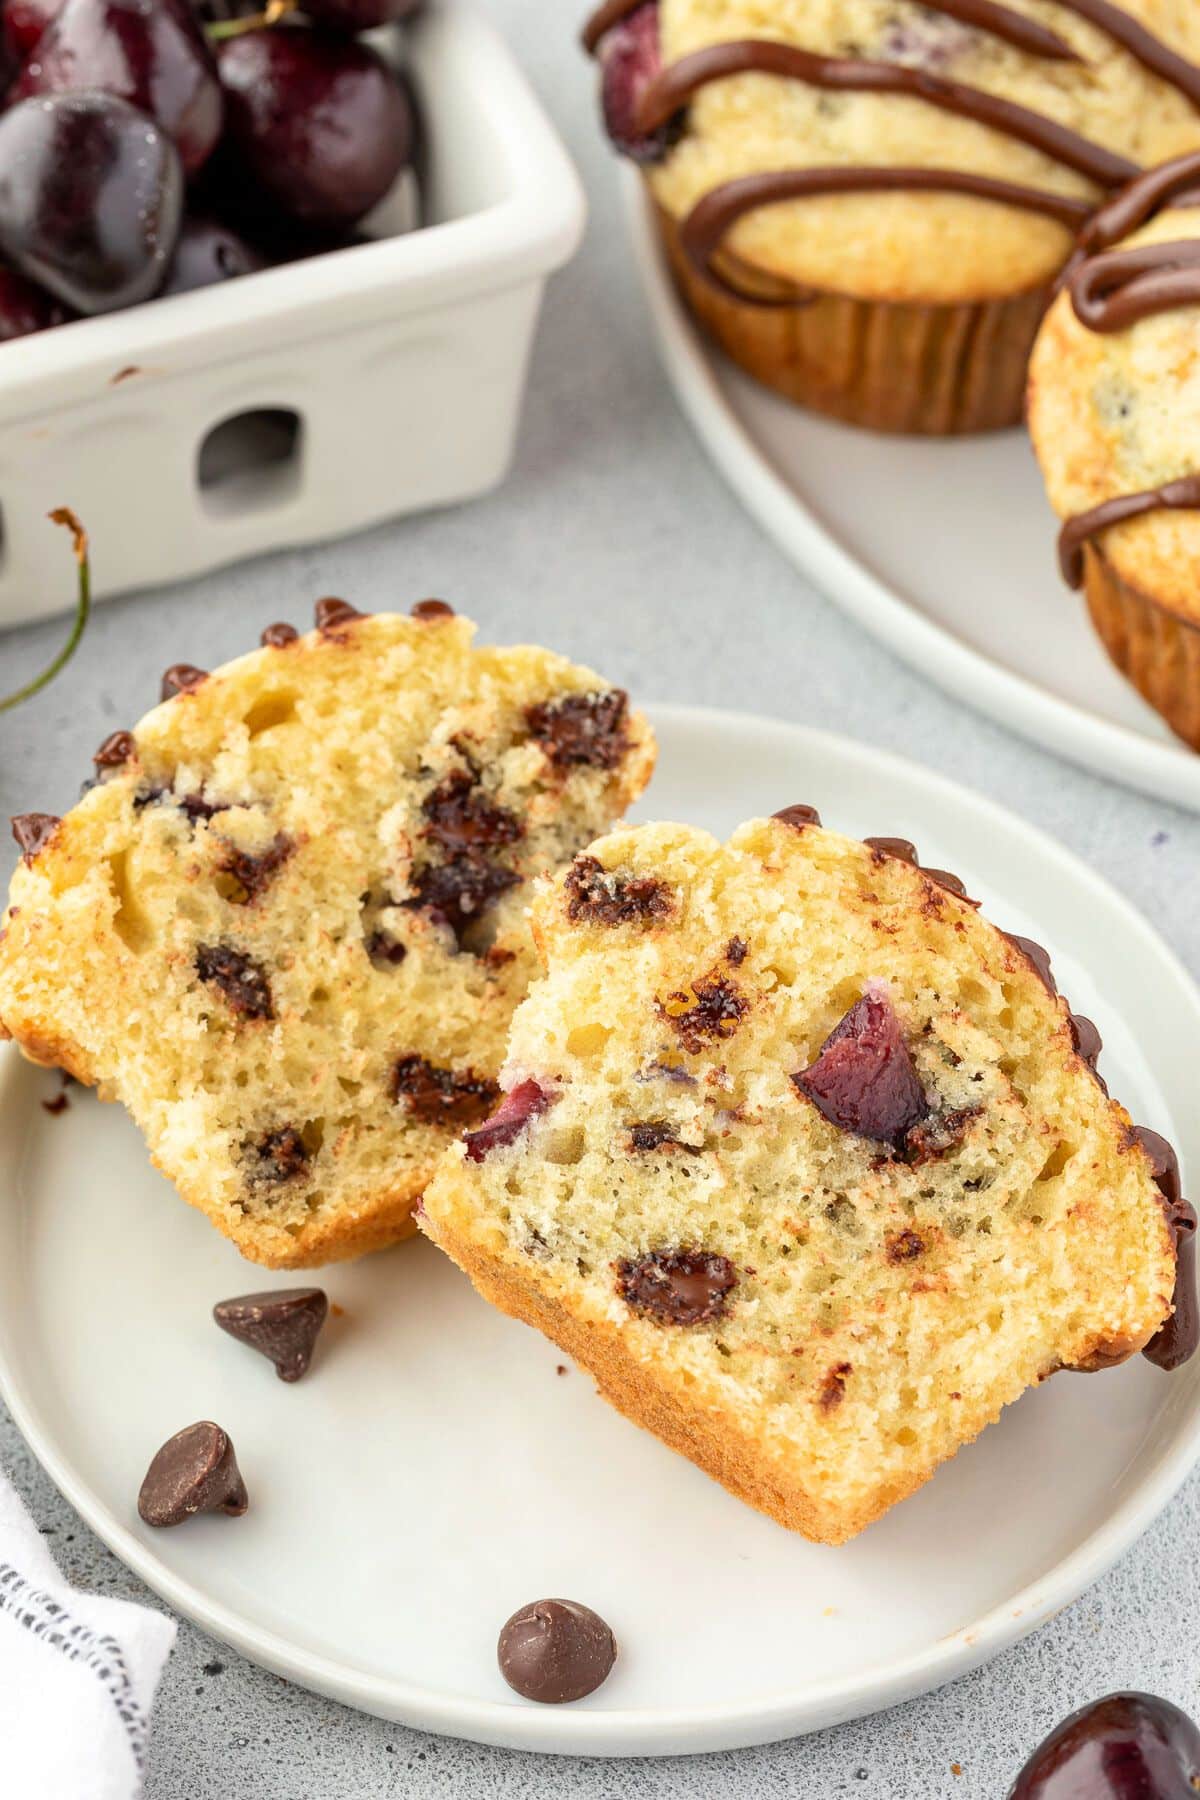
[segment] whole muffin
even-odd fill
[[[690,308],[737,363],[791,399],[860,425],[901,432],[951,433],[1003,427],[1019,421],[1029,352],[1056,277],[1089,214],[1142,169],[1200,145],[1200,8],[1191,0],[1019,0],[935,0],[608,0],[584,30],[602,64],[605,120],[616,145],[643,166],[675,277]]]
[[[1114,662],[1189,745],[1200,750],[1200,154],[1191,154],[1139,179],[1094,219],[1040,332],[1030,370],[1029,424],[1051,502],[1064,523],[1059,542],[1062,571],[1070,586],[1083,587],[1093,622]]]

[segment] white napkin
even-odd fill
[[[6,1800],[134,1800],[141,1788],[143,1763],[155,1690],[177,1630],[173,1620],[139,1605],[79,1592],[63,1581],[41,1537],[10,1484],[0,1472],[0,1792]]]

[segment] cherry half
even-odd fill
[[[5,0],[3,11],[3,28],[5,43],[18,64],[23,63],[34,49],[46,27],[61,9],[64,0]]]
[[[1193,1800],[1200,1789],[1200,1732],[1187,1714],[1165,1699],[1137,1692],[1114,1693],[1068,1716],[1047,1737],[1019,1773],[1007,1800]]]
[[[104,93],[59,94],[22,100],[0,116],[0,253],[21,272],[79,313],[96,314],[137,303],[154,295],[164,278],[179,236],[184,190],[183,172],[175,146],[156,124],[122,100]]]
[[[384,61],[366,45],[317,29],[285,25],[231,37],[218,46],[218,65],[226,96],[226,132],[213,166],[220,208],[247,226],[275,234],[289,222],[309,229],[336,230],[352,225],[383,198],[411,157],[415,137],[413,105],[404,87]]]
[[[795,1087],[836,1127],[902,1149],[907,1132],[927,1117],[930,1110],[897,1015],[885,991],[869,989],[832,1030],[811,1066],[790,1076]]]
[[[215,61],[185,0],[68,0],[47,26],[11,91],[13,100],[54,93],[99,90],[118,96],[154,119],[175,143],[187,173],[194,173],[210,155],[221,133],[224,106]]]
[[[27,335],[65,322],[69,315],[62,306],[16,271],[0,267],[0,342]]]

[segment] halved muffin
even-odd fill
[[[724,847],[701,830],[667,824],[617,832],[594,845],[534,901],[533,926],[547,970],[514,1017],[501,1108],[448,1155],[426,1193],[419,1222],[496,1305],[543,1330],[594,1374],[605,1397],[753,1505],[817,1541],[843,1542],[913,1490],[1032,1384],[1059,1368],[1103,1368],[1144,1348],[1168,1367],[1192,1352],[1196,1323],[1190,1271],[1176,1291],[1176,1238],[1191,1248],[1195,1216],[1180,1199],[1173,1156],[1161,1139],[1134,1128],[1093,1070],[1100,1037],[1055,994],[1045,953],[983,921],[952,876],[918,868],[911,845],[886,838],[859,843],[821,829],[807,808],[743,826]]]
[[[654,740],[621,691],[547,650],[474,647],[472,626],[438,601],[420,603],[413,617],[360,615],[343,601],[320,601],[313,633],[269,626],[260,649],[210,673],[178,666],[166,673],[163,704],[99,749],[96,783],[63,819],[32,813],[13,822],[22,849],[0,940],[0,1028],[37,1061],[59,1065],[132,1112],[160,1169],[252,1260],[298,1268],[378,1248],[411,1231],[411,1209],[445,1143],[491,1109],[510,1016],[537,964],[525,917],[531,877],[555,868],[620,815],[650,777]]]

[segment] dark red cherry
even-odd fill
[[[352,35],[389,23],[409,19],[419,10],[423,0],[304,0],[302,11],[319,26]]]
[[[192,174],[204,163],[220,136],[224,107],[215,61],[193,16],[182,0],[68,0],[47,27],[12,89],[12,98],[96,89],[118,96],[156,120],[176,144],[186,172]]]
[[[0,253],[26,275],[78,312],[95,315],[149,298],[162,282],[178,239],[184,190],[182,167],[175,146],[156,124],[121,99],[89,91],[22,100],[0,116]]]
[[[6,44],[18,65],[24,62],[33,50],[46,27],[61,9],[64,0],[5,0],[3,11],[3,33]]]
[[[162,295],[177,294],[219,283],[238,276],[258,271],[268,266],[266,260],[231,228],[208,216],[184,218],[176,251],[165,282],[160,291]]]
[[[218,64],[226,95],[226,133],[214,164],[222,210],[248,225],[277,229],[281,220],[316,229],[338,229],[353,224],[382,199],[410,158],[414,142],[414,112],[408,93],[382,59],[366,45],[321,30],[281,25],[228,39],[218,47]]]
[[[930,1109],[910,1055],[899,1018],[885,993],[868,991],[845,1015],[826,1040],[813,1064],[790,1077],[793,1083],[834,1126],[902,1149],[907,1132],[928,1116]]]
[[[1129,1692],[1112,1694],[1070,1715],[1044,1740],[1015,1779],[1008,1800],[1194,1800],[1200,1785],[1200,1732],[1189,1716],[1167,1700],[1141,1693]]]
[[[674,121],[648,136],[638,134],[634,123],[641,95],[662,69],[658,0],[645,0],[643,4],[607,32],[600,42],[598,53],[601,65],[601,103],[606,129],[616,149],[640,163],[660,161],[680,133],[680,122]]]
[[[15,271],[0,267],[0,340],[18,338],[63,323],[69,315],[59,303]]]
[[[532,1120],[546,1111],[554,1099],[532,1078],[519,1084],[502,1098],[496,1110],[476,1129],[465,1134],[464,1141],[468,1160],[481,1163],[492,1150],[514,1143]]]

